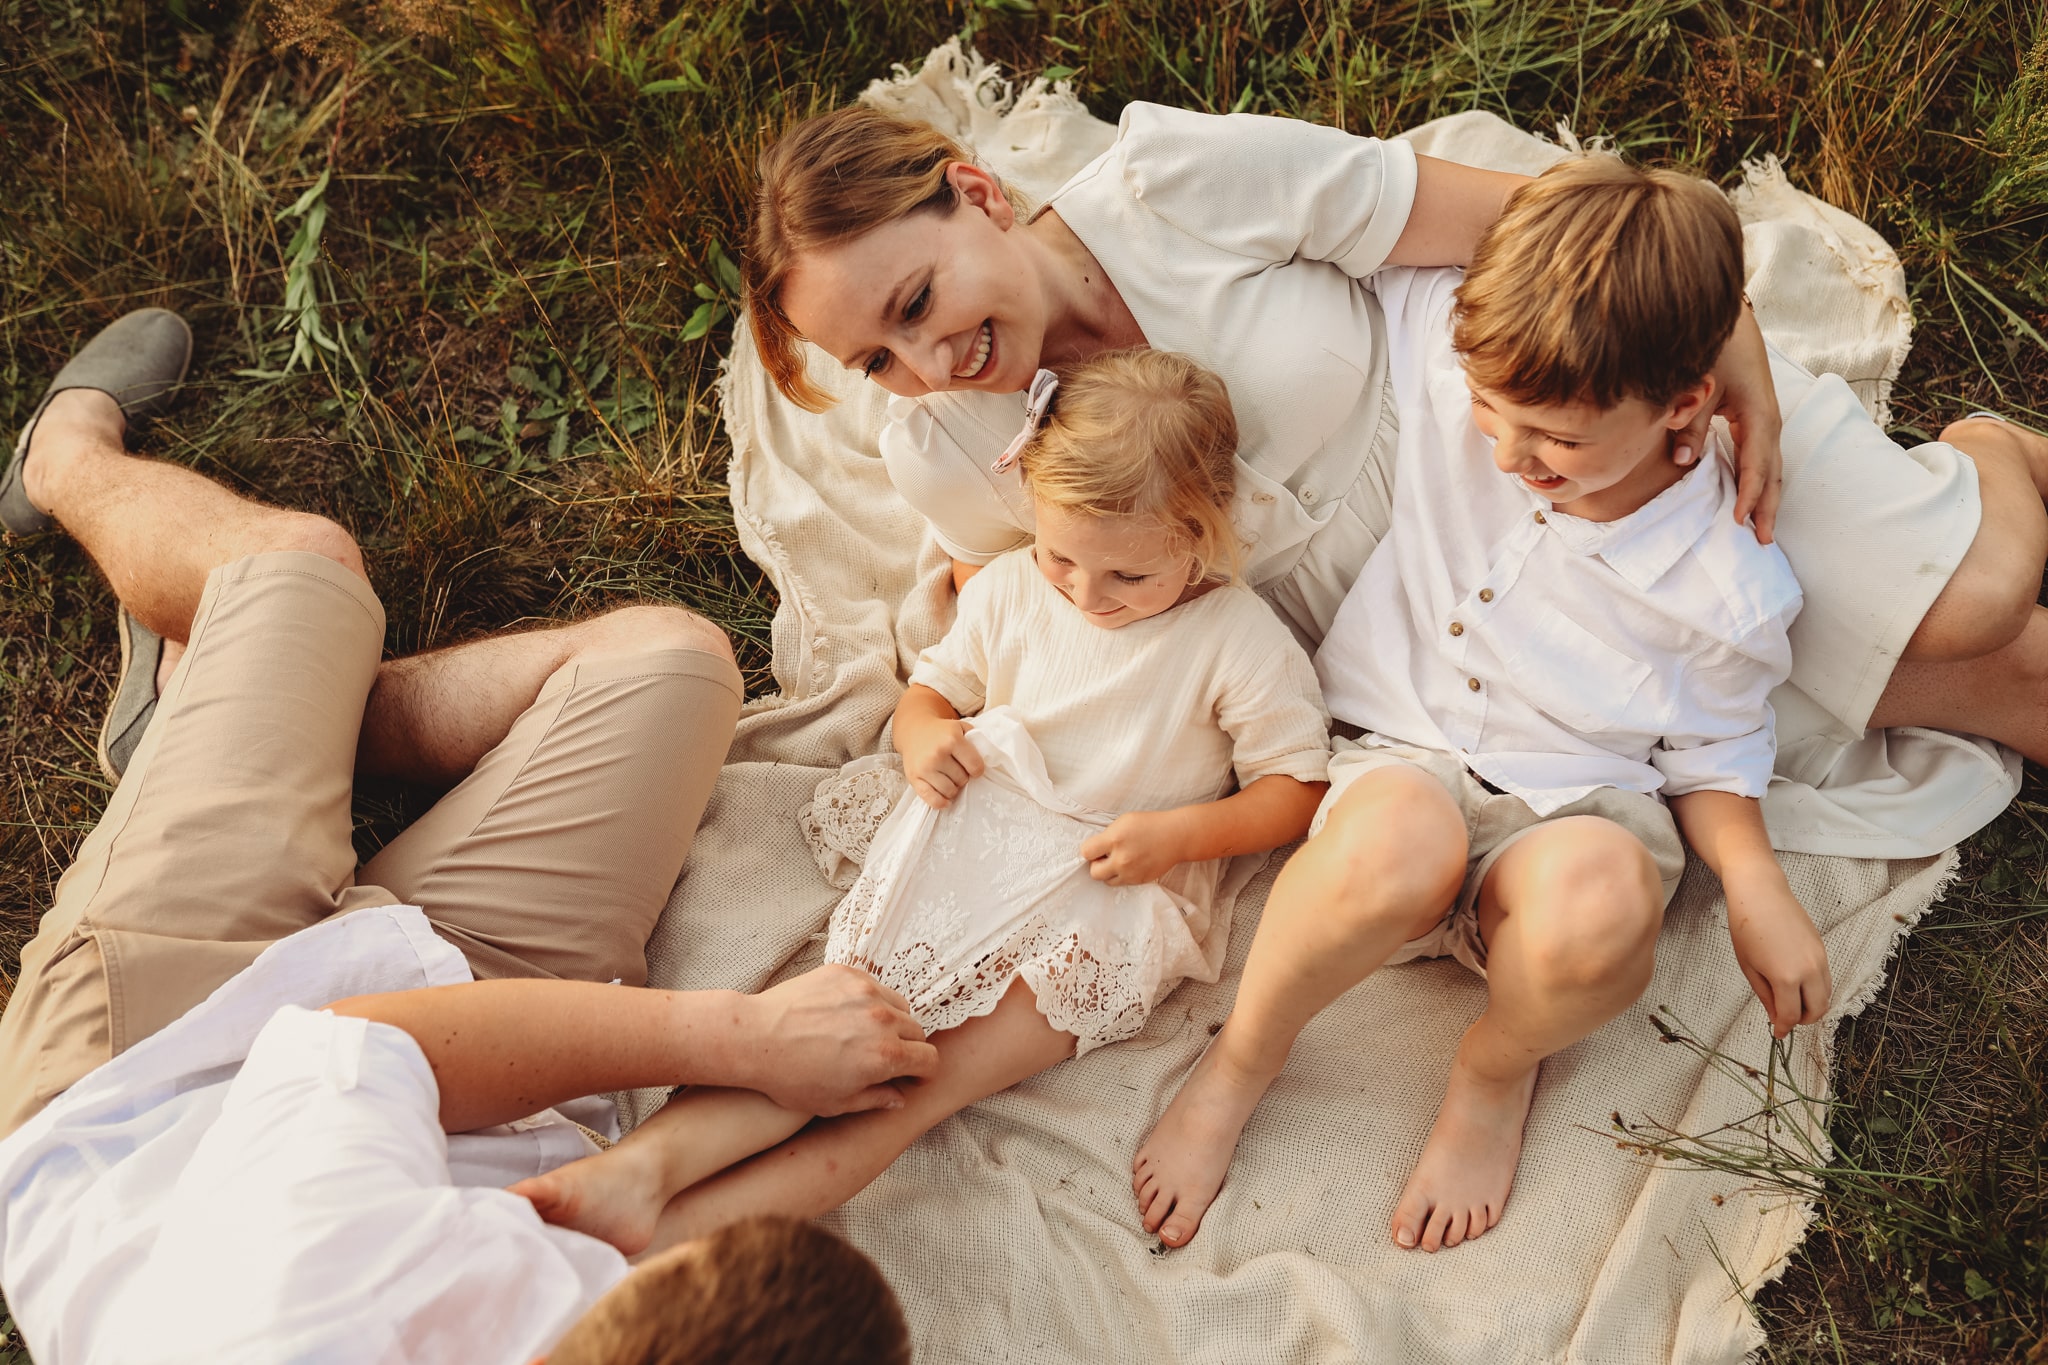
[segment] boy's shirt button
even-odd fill
[[[1492,589],[1488,588],[1482,588],[1478,594],[1479,600],[1483,603],[1490,603],[1494,597],[1494,593]]]
[[[1539,510],[1534,512],[1533,516],[1534,520],[1537,524],[1546,524],[1546,518],[1543,511]]]
[[[1464,628],[1461,622],[1452,621],[1448,628],[1449,634],[1454,637],[1461,636],[1464,632]]]
[[[1306,506],[1314,506],[1320,499],[1320,494],[1315,488],[1303,488],[1300,493],[1300,501]]]
[[[1482,686],[1480,680],[1475,677],[1469,677],[1467,683],[1469,690],[1476,692],[1480,691]]]

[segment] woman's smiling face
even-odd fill
[[[1022,391],[1039,368],[1048,317],[1036,262],[1013,210],[993,177],[975,167],[958,162],[947,171],[959,197],[951,212],[917,212],[840,243],[804,253],[780,290],[781,309],[798,332],[848,368],[861,372],[894,394],[912,398],[943,390]]]

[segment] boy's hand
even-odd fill
[[[969,780],[985,772],[985,762],[968,737],[968,724],[963,720],[925,716],[907,728],[899,716],[895,744],[904,761],[905,775],[917,795],[935,810],[948,806]]]
[[[1770,1017],[1774,1037],[1785,1038],[1796,1025],[1819,1021],[1831,1002],[1832,984],[1826,949],[1820,936],[1773,863],[1768,874],[1723,880],[1729,903],[1729,930],[1738,964]]]
[[[1080,851],[1094,879],[1114,886],[1137,885],[1154,882],[1184,859],[1183,823],[1179,811],[1142,811],[1123,814],[1106,829],[1082,842]]]
[[[901,996],[866,972],[848,965],[826,964],[754,996],[741,997],[749,1014],[747,1058],[754,1067],[747,1084],[788,1110],[824,1116],[902,1106],[902,1094],[888,1082],[901,1077],[931,1075],[939,1058]]]

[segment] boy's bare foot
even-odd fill
[[[1224,1060],[1222,1046],[1212,1045],[1196,1063],[1194,1070],[1134,1158],[1132,1184],[1146,1232],[1156,1233],[1165,1245],[1177,1248],[1188,1244],[1220,1190],[1243,1128],[1274,1077],[1248,1074]]]
[[[1431,1136],[1398,1201],[1391,1225],[1397,1245],[1433,1252],[1442,1247],[1454,1247],[1493,1228],[1501,1217],[1518,1165],[1524,1125],[1531,1105],[1538,1068],[1503,1086],[1474,1076],[1460,1063],[1454,1064]]]
[[[528,1199],[544,1222],[582,1232],[608,1243],[630,1257],[646,1249],[652,1240],[657,1219],[667,1200],[658,1161],[639,1158],[630,1146],[623,1145],[509,1186],[510,1192]]]

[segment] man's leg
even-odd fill
[[[359,759],[363,771],[444,780],[462,774],[460,784],[363,867],[351,905],[381,893],[424,908],[443,936],[462,949],[478,977],[537,976],[643,984],[646,944],[681,869],[731,740],[743,689],[726,636],[707,621],[679,608],[641,604],[561,627],[474,642],[385,666],[370,697]]]
[[[1648,849],[1622,826],[1598,817],[1573,815],[1543,824],[1505,846],[1482,883],[1478,904],[1480,931],[1487,948],[1488,1006],[1462,1039],[1429,1140],[1397,1203],[1391,1226],[1398,1245],[1432,1251],[1478,1236],[1498,1223],[1512,1185],[1540,1061],[1589,1035],[1637,999],[1650,981],[1664,900],[1660,872]]]
[[[156,717],[28,947],[0,1029],[0,1131],[11,1130],[87,1071],[173,1020],[271,943],[331,912],[354,867],[349,834],[350,773],[361,715],[382,647],[383,616],[347,534],[324,519],[252,505],[186,470],[126,455],[119,411],[103,393],[74,391],[58,395],[37,425],[24,472],[26,493],[76,536],[107,573],[127,607],[166,636],[193,644],[166,683]]]
[[[1321,830],[1292,856],[1273,885],[1253,942],[1231,1014],[1133,1161],[1133,1185],[1144,1226],[1171,1247],[1186,1245],[1220,1190],[1240,1134],[1258,1102],[1283,1067],[1297,1036],[1316,1014],[1387,961],[1403,944],[1430,931],[1453,903],[1465,875],[1468,842],[1465,820],[1455,800],[1433,775],[1410,765],[1388,765],[1359,776],[1338,798]]]

